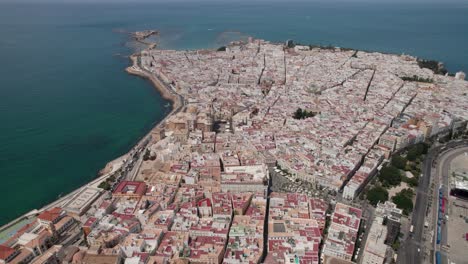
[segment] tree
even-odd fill
[[[369,203],[375,206],[376,206],[378,202],[384,202],[388,200],[388,194],[387,190],[379,186],[375,186],[377,187],[374,187],[368,191],[366,196]]]
[[[392,248],[396,251],[398,251],[399,247],[400,249],[400,244],[399,240],[397,240],[392,244]]]
[[[418,184],[419,178],[415,175],[414,177],[410,178],[409,177],[406,181],[410,187],[414,187],[418,186]]]
[[[415,161],[417,159],[418,155],[417,151],[414,149],[410,149],[412,150],[409,150],[407,155],[407,159],[411,161]]]
[[[429,146],[430,147],[428,144],[424,143],[419,143],[419,145],[421,145],[422,150],[422,154],[427,154],[429,150]]]
[[[412,199],[414,195],[414,191],[412,189],[408,188],[401,190],[400,193],[402,195],[411,199]]]
[[[147,161],[150,157],[150,152],[147,148],[144,154],[143,159],[145,161]]]
[[[110,185],[107,181],[105,181],[101,182],[98,186],[98,188],[101,188],[105,190],[110,190],[111,186]]]
[[[448,71],[445,68],[443,64],[439,62],[434,60],[430,60],[418,59],[417,62],[420,68],[425,68],[432,70],[435,74],[445,75]]]
[[[392,160],[391,164],[395,167],[399,169],[404,170],[406,165],[407,161],[404,157],[399,156],[401,155],[397,155],[393,157]]]
[[[424,154],[427,154],[428,148],[428,147],[426,144],[422,143],[418,143],[410,148],[407,155],[407,159],[411,161],[415,161],[420,156]]]
[[[392,198],[392,201],[396,204],[398,208],[402,209],[404,214],[407,215],[412,211],[413,207],[413,205],[412,200],[407,197],[401,195],[397,195]]]
[[[403,189],[403,190],[396,194],[392,199],[392,201],[396,204],[398,208],[402,209],[404,214],[407,215],[412,211],[413,207],[412,197],[414,196],[414,193],[412,189]]]
[[[113,174],[107,178],[107,181],[110,182],[114,182],[116,178],[116,176],[117,175]]]
[[[295,112],[293,116],[294,119],[305,119],[311,117],[313,117],[317,114],[312,111],[309,111],[298,108]]]
[[[302,119],[302,109],[300,108],[298,108],[294,114],[293,118],[296,119]]]
[[[401,77],[402,80],[407,81],[423,82],[428,83],[433,83],[433,79],[429,78],[425,78],[417,76],[418,75],[413,75],[413,77]]]
[[[401,174],[401,172],[395,167],[391,165],[390,166],[384,167],[380,172],[378,177],[382,183],[386,186],[396,186],[400,184],[402,179]]]

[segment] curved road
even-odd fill
[[[468,151],[468,146],[467,146],[449,150],[441,155],[438,160],[437,167],[436,176],[435,180],[438,180],[438,185],[435,187],[441,186],[443,191],[444,197],[448,197],[450,192],[449,177],[450,166],[453,160],[464,153]],[[448,244],[448,230],[447,226],[444,220],[441,224],[441,241],[439,246],[434,243],[434,249],[441,251],[442,259],[442,264],[449,263],[447,256],[440,247]],[[438,215],[434,215],[433,223],[436,223]],[[434,197],[438,197],[438,188],[437,192]]]
[[[0,232],[4,231],[20,221],[31,216],[56,206],[62,206],[72,199],[84,189],[92,185],[97,185],[115,172],[111,172],[92,180],[90,183],[84,184],[73,191],[43,207],[39,210],[35,209],[19,217],[0,227]],[[169,92],[175,96],[177,96],[181,103],[177,108],[172,110],[166,117],[159,122],[156,126],[163,124],[170,116],[179,112],[185,107],[187,103],[183,96],[174,91],[170,86],[164,82],[156,75],[145,69],[140,62],[139,57],[135,58],[131,57],[132,65],[127,68],[127,72],[141,77],[151,79],[153,77],[163,85]],[[151,137],[151,131],[138,141],[138,142],[131,150],[120,157],[114,160],[126,158],[128,160],[119,167],[127,168],[131,162],[136,162],[138,166],[134,166],[130,172],[124,175],[123,179],[132,180],[135,178],[139,165],[143,157],[141,150],[147,146]],[[138,154],[135,158],[133,154]],[[133,160],[129,157],[134,157]]]
[[[422,241],[424,229],[424,223],[426,216],[426,210],[428,205],[428,201],[430,196],[429,187],[431,180],[433,163],[443,152],[465,146],[468,146],[468,141],[455,141],[436,147],[430,149],[423,163],[422,170],[424,176],[420,178],[419,184],[416,190],[416,200],[412,215],[411,223],[414,227],[412,235],[407,237],[400,249],[398,259],[399,263],[422,263],[425,261],[431,263],[433,262],[429,259],[424,259],[424,251],[423,247],[424,241]],[[438,205],[437,196],[432,197],[434,205]],[[438,189],[438,185],[434,186]]]

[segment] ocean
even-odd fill
[[[292,39],[299,43],[340,46],[373,51],[409,54],[444,62],[449,71],[468,70],[468,5],[461,3],[448,4],[347,2],[341,3],[287,1],[273,2],[252,0],[239,2],[229,1],[210,2],[188,1],[153,3],[70,3],[66,4],[52,3],[33,4],[21,3],[0,3],[0,226],[29,210],[43,206],[94,178],[106,163],[124,153],[169,112],[168,104],[148,82],[123,71],[129,62],[126,57],[139,47],[130,42],[128,32],[149,29],[159,29],[162,35],[157,38],[160,48],[183,49],[216,48],[231,41],[252,36],[278,42]]]

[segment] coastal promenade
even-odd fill
[[[153,130],[157,128],[161,125],[171,116],[179,112],[186,105],[186,101],[184,97],[177,93],[171,86],[167,84],[163,81],[154,73],[148,71],[141,66],[140,57],[134,54],[130,56],[133,65],[127,68],[126,71],[130,74],[138,76],[146,79],[150,81],[153,85],[160,93],[164,99],[170,100],[172,103],[172,111],[163,119],[151,130]]]
[[[58,206],[59,207],[66,204],[70,201],[76,198],[78,194],[88,187],[96,187],[103,181],[114,174],[118,170],[125,165],[124,159],[125,161],[131,152],[129,152],[110,162],[105,166],[111,168],[111,171],[99,177],[94,179],[90,182],[84,185],[52,202],[39,209],[34,209],[19,217],[0,227],[0,234],[7,232],[14,227],[24,221],[26,221],[30,218],[35,216],[40,213],[44,211]]]
[[[97,187],[100,183],[116,173],[120,169],[127,168],[132,160],[131,158],[137,156],[136,166],[128,173],[126,175],[125,180],[133,180],[137,174],[143,158],[142,151],[151,140],[151,132],[163,125],[166,120],[171,116],[179,112],[186,105],[185,100],[182,96],[174,91],[170,86],[166,84],[155,75],[141,67],[139,61],[139,55],[134,54],[129,57],[132,63],[126,70],[129,74],[135,75],[149,80],[153,85],[161,94],[163,98],[172,101],[172,111],[145,135],[138,142],[130,151],[115,159],[106,164],[105,168],[102,169],[101,172],[110,168],[110,170],[105,172],[104,174],[94,179],[90,182],[63,196],[39,209],[34,209],[0,227],[0,234],[4,233],[8,233],[9,229],[15,229],[15,226],[24,222],[42,212],[49,209],[62,206],[68,203],[74,199],[84,190],[89,187]]]

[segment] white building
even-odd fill
[[[343,191],[343,198],[350,200],[352,200],[355,198],[356,192],[359,188],[360,186],[358,183],[350,181],[344,188]]]
[[[457,72],[455,75],[455,78],[461,80],[465,80],[466,76],[466,75],[465,73],[460,71],[461,72]]]
[[[384,243],[387,235],[387,227],[383,225],[383,217],[376,217],[373,222],[371,227],[369,233],[362,255],[362,259],[361,264],[383,264],[385,259],[387,248],[388,246]]]

